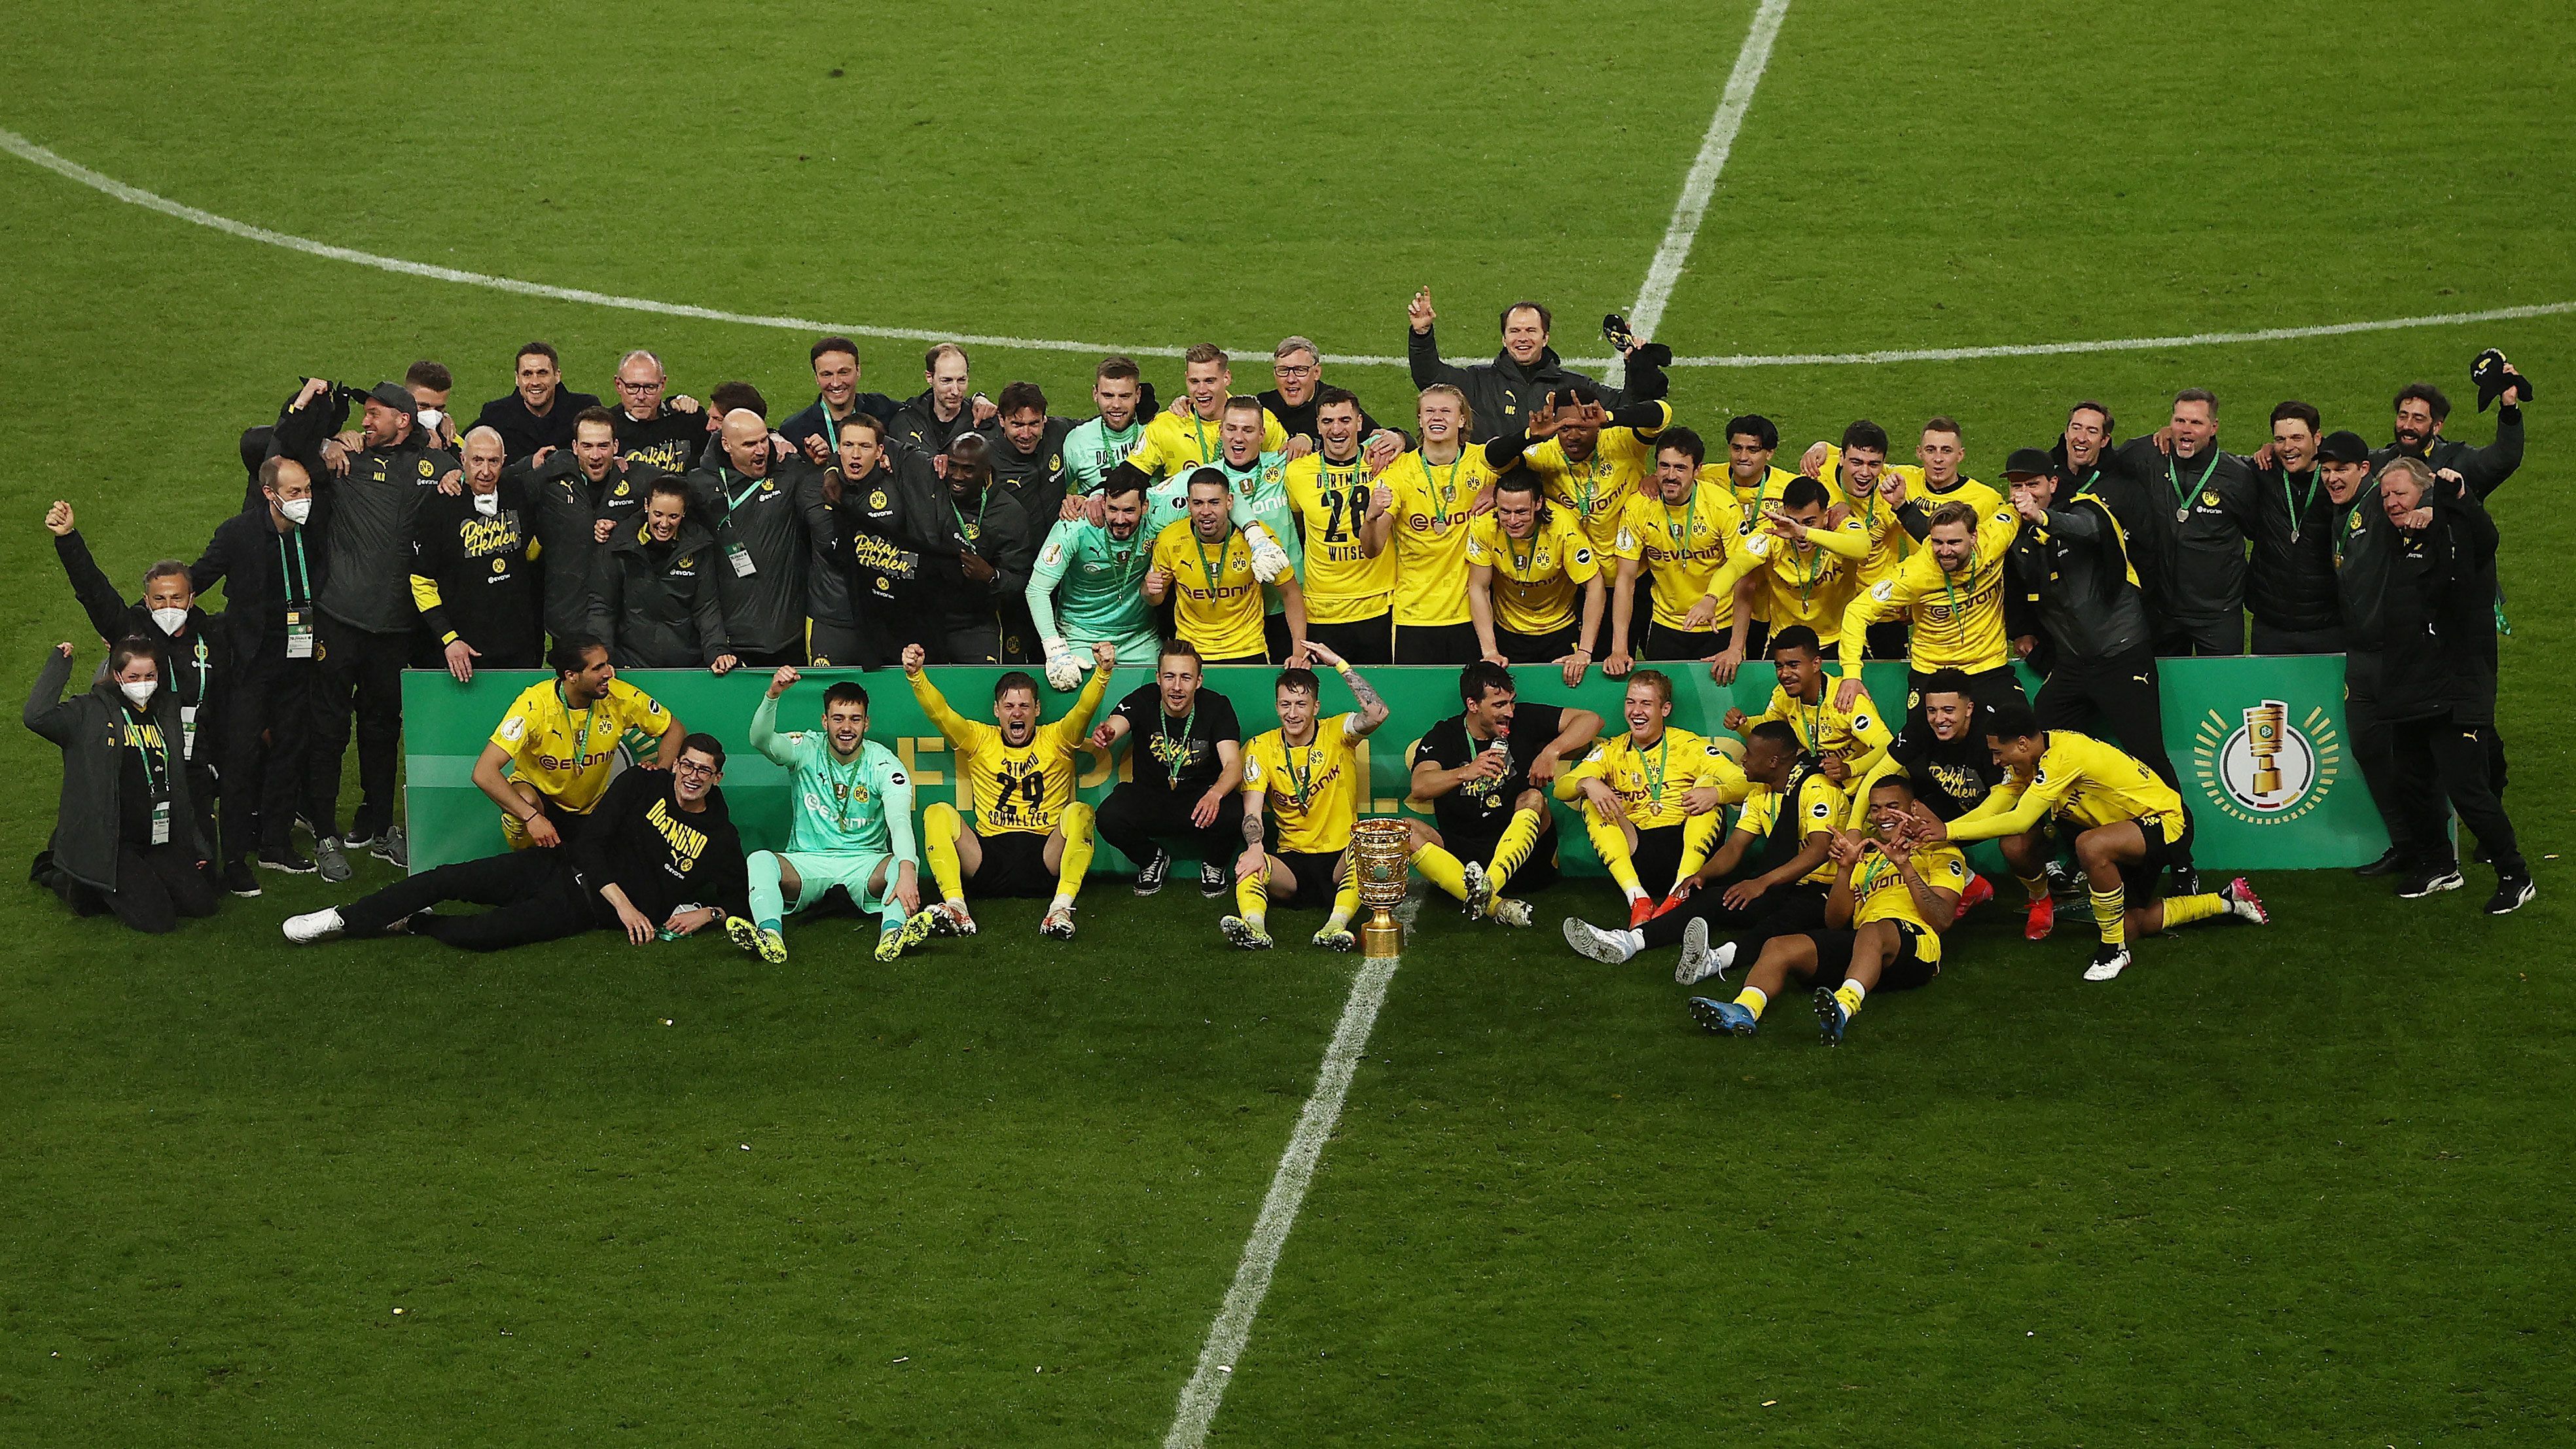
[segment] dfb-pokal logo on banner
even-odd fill
[[[2321,707],[2312,707],[2294,723],[2289,705],[2278,699],[2266,699],[2242,709],[2234,722],[2214,708],[2203,715],[2195,735],[2194,750],[2198,779],[2206,801],[2237,820],[2259,825],[2277,825],[2301,818],[2323,802],[2342,772],[2342,746],[2333,722]]]

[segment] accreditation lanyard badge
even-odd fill
[[[747,578],[756,574],[756,565],[749,551],[737,542],[726,545],[725,556],[736,577]]]
[[[198,705],[183,705],[180,710],[183,730],[183,759],[193,761],[195,744],[197,736]]]
[[[315,657],[315,641],[313,624],[308,610],[290,607],[285,614],[286,644],[286,657],[290,659],[310,659]]]

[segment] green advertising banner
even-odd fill
[[[2206,869],[2328,868],[2368,862],[2386,847],[2384,831],[2343,745],[2341,657],[2168,660],[2162,678],[2166,739],[2198,828],[2197,862]],[[462,686],[444,672],[413,670],[404,679],[408,822],[414,870],[503,850],[498,810],[472,783],[470,770],[498,720],[520,690],[550,677],[542,671],[484,671]],[[749,669],[721,678],[693,671],[631,671],[621,676],[666,704],[693,730],[706,730],[727,743],[724,796],[748,846],[783,845],[789,815],[786,773],[749,747],[746,727],[769,676]],[[901,672],[816,669],[782,700],[782,729],[815,727],[825,683],[854,677],[871,695],[870,737],[896,751],[914,777],[917,807],[945,798],[972,817],[968,787],[948,765],[946,742],[923,716]],[[1360,748],[1361,764],[1374,792],[1363,813],[1389,816],[1405,812],[1411,749],[1435,722],[1460,710],[1454,668],[1374,667],[1365,672],[1391,708],[1391,720]],[[1760,714],[1775,683],[1768,664],[1747,665],[1731,686],[1716,685],[1701,665],[1668,666],[1676,685],[1674,725],[1712,735],[1729,707]],[[1594,672],[1570,691],[1553,667],[1516,668],[1523,699],[1595,709],[1616,732],[1624,685]],[[1234,702],[1247,738],[1275,726],[1271,669],[1242,666],[1211,669],[1208,684]],[[986,719],[998,668],[940,667],[930,674],[960,713]],[[1077,783],[1081,799],[1097,803],[1128,772],[1124,749],[1115,761],[1085,746]],[[1894,712],[1905,707],[1906,669],[1901,663],[1872,663],[1864,671],[1872,697]],[[1563,866],[1576,873],[1599,873],[1582,831],[1559,822]],[[1152,678],[1142,665],[1117,669],[1102,710]],[[1323,680],[1327,712],[1353,708],[1346,686],[1328,671]],[[1044,689],[1046,718],[1060,717],[1074,696]],[[1104,844],[1097,860],[1113,872],[1130,864]]]

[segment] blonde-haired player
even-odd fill
[[[1388,707],[1358,673],[1325,645],[1307,646],[1319,661],[1337,670],[1359,706],[1358,711],[1319,718],[1320,681],[1312,670],[1294,666],[1279,673],[1274,689],[1280,727],[1255,737],[1243,748],[1243,851],[1236,868],[1237,913],[1223,918],[1219,928],[1232,945],[1264,950],[1274,943],[1265,923],[1270,902],[1331,905],[1327,921],[1312,939],[1316,945],[1347,952],[1356,942],[1347,925],[1358,909],[1358,884],[1349,856],[1363,781],[1354,746],[1387,719]],[[1277,849],[1268,848],[1265,817],[1275,814],[1278,822]]]
[[[1667,724],[1672,710],[1672,681],[1658,669],[1641,669],[1630,678],[1621,707],[1629,731],[1596,743],[1579,765],[1559,775],[1553,791],[1559,800],[1580,801],[1586,832],[1599,858],[1629,900],[1632,928],[1657,914],[1659,900],[1670,901],[1673,887],[1705,863],[1725,822],[1724,805],[1744,798],[1748,787],[1742,771],[1713,741]]]
[[[1421,444],[1393,461],[1377,480],[1388,492],[1384,526],[1396,556],[1395,657],[1397,663],[1456,664],[1478,657],[1479,651],[1467,594],[1466,539],[1477,509],[1487,505],[1498,471],[1488,462],[1486,446],[1467,443],[1474,420],[1463,391],[1446,383],[1423,389],[1416,408]]]
[[[1036,679],[1014,669],[995,684],[994,705],[998,727],[960,717],[922,670],[926,652],[918,644],[906,646],[901,661],[916,701],[949,742],[974,800],[977,818],[972,830],[950,802],[934,802],[923,812],[923,848],[943,897],[933,925],[944,934],[973,935],[977,928],[965,900],[965,881],[972,878],[983,896],[1053,897],[1039,930],[1052,939],[1071,939],[1075,901],[1094,851],[1094,810],[1074,798],[1077,756],[1115,663],[1115,646],[1103,640],[1091,646],[1096,668],[1066,715],[1051,724],[1039,725],[1040,694]]]

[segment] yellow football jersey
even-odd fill
[[[1532,538],[1518,541],[1504,533],[1498,517],[1490,513],[1474,519],[1467,530],[1466,563],[1490,567],[1493,574],[1491,594],[1497,628],[1525,635],[1545,634],[1579,623],[1584,584],[1598,575],[1598,560],[1593,546],[1565,512],[1544,507]]]
[[[1803,842],[1820,830],[1839,829],[1847,809],[1843,791],[1821,773],[1811,772],[1799,783],[1795,808],[1799,817],[1798,841]],[[1735,829],[1757,837],[1767,836],[1775,827],[1784,799],[1768,785],[1754,783],[1750,787]],[[1829,855],[1799,879],[1804,883],[1831,884],[1839,870]],[[1766,870],[1786,863],[1765,860]]]
[[[1223,450],[1218,421],[1199,419],[1193,411],[1177,414],[1167,409],[1156,413],[1146,424],[1144,436],[1126,460],[1154,479],[1177,476],[1187,469],[1219,460]],[[1286,436],[1280,423],[1265,408],[1261,452],[1275,452],[1285,447]]]
[[[1775,466],[1767,468],[1764,474],[1750,487],[1737,484],[1726,462],[1721,460],[1703,464],[1698,472],[1701,481],[1727,488],[1735,500],[1747,528],[1757,526],[1765,508],[1782,506],[1782,491],[1799,475]]]
[[[1290,748],[1278,728],[1257,736],[1244,747],[1243,792],[1268,794],[1264,807],[1278,823],[1277,850],[1296,853],[1337,853],[1348,847],[1355,828],[1360,783],[1357,756],[1347,726],[1356,717],[1346,712],[1317,720],[1309,744]]]
[[[1950,490],[1937,492],[1928,487],[1922,467],[1912,464],[1891,464],[1888,470],[1906,479],[1906,501],[1919,503],[1927,512],[1944,502],[1959,501],[1972,504],[1982,516],[2006,505],[2007,500],[1997,489],[1972,478],[1956,478]]]
[[[1755,563],[1752,571],[1759,581],[1755,615],[1769,624],[1774,633],[1800,623],[1815,630],[1824,646],[1831,648],[1840,636],[1843,615],[1859,584],[1857,564],[1817,544],[1802,552],[1785,539],[1759,527],[1741,539],[1740,546]],[[1811,530],[1811,539],[1828,536],[1827,529]],[[1857,537],[1847,526],[1846,537]]]
[[[1654,743],[1640,748],[1631,734],[1623,733],[1597,742],[1578,765],[1560,773],[1555,792],[1560,800],[1579,799],[1578,782],[1598,777],[1619,800],[1626,818],[1641,830],[1681,824],[1688,818],[1683,797],[1688,790],[1703,786],[1716,786],[1728,803],[1745,799],[1750,787],[1739,765],[1714,742],[1684,729],[1666,728]]]
[[[1834,702],[1840,680],[1827,677],[1821,697],[1812,703],[1796,699],[1776,684],[1765,712],[1747,721],[1747,728],[1769,720],[1787,721],[1797,733],[1803,750],[1818,758],[1837,757],[1852,765],[1850,779],[1859,780],[1881,759],[1893,735],[1865,689],[1848,712],[1837,708]]]
[[[1395,609],[1398,626],[1432,627],[1468,623],[1471,617],[1466,597],[1466,544],[1474,504],[1497,478],[1480,446],[1463,446],[1458,458],[1446,464],[1429,464],[1418,450],[1403,454],[1379,476],[1394,492],[1392,542],[1396,562]]]
[[[1920,959],[1936,964],[1940,959],[1940,932],[1924,920],[1911,888],[1904,882],[1900,868],[1881,854],[1873,842],[1852,871],[1853,926],[1881,920],[1908,923],[1919,929],[1913,948]],[[1907,862],[1926,885],[1964,895],[1970,874],[1960,850],[1945,845],[1915,849]]]
[[[1716,587],[1718,577],[1740,548],[1740,515],[1729,490],[1701,481],[1681,505],[1667,504],[1652,486],[1627,500],[1613,548],[1618,559],[1640,561],[1653,579],[1653,623],[1668,629],[1687,629],[1689,612]],[[1709,629],[1725,631],[1733,625],[1732,580],[1730,576]]]
[[[1853,595],[1843,617],[1838,650],[1846,677],[1858,675],[1868,624],[1899,618],[1910,622],[1909,666],[1919,674],[1952,667],[1974,673],[2002,666],[2009,660],[2003,614],[2005,556],[2019,530],[2020,517],[2008,507],[1992,510],[1979,520],[1969,565],[1955,575],[1943,571],[1929,546],[1919,547],[1890,577]]]
[[[671,715],[658,702],[624,679],[612,679],[603,695],[586,709],[568,709],[558,681],[551,680],[528,686],[505,711],[489,741],[508,752],[515,777],[529,782],[561,809],[576,814],[587,813],[607,790],[618,743],[629,728],[659,739],[671,726]]]
[[[1336,466],[1316,452],[1287,463],[1283,483],[1304,535],[1302,586],[1306,617],[1310,623],[1346,623],[1378,618],[1391,608],[1397,577],[1397,552],[1391,541],[1372,558],[1364,551],[1360,537],[1374,485],[1363,459]]]
[[[1660,404],[1664,421],[1647,430],[1607,426],[1600,431],[1593,452],[1581,462],[1569,460],[1559,439],[1553,437],[1531,445],[1520,460],[1539,480],[1546,499],[1575,515],[1597,553],[1607,556],[1612,552],[1625,501],[1652,484],[1656,461],[1655,437],[1670,421],[1670,407]]]
[[[1245,659],[1265,655],[1265,603],[1251,564],[1250,547],[1240,530],[1230,527],[1222,545],[1199,541],[1186,517],[1166,525],[1156,537],[1150,562],[1171,574],[1175,634],[1190,641],[1209,660]]]
[[[1068,713],[1054,722],[1039,724],[1026,745],[1010,746],[997,726],[957,715],[925,673],[909,679],[917,703],[950,743],[960,773],[970,784],[979,836],[1009,833],[1052,834],[1065,807],[1073,801],[1078,751],[1103,696],[1108,672],[1095,669]]]
[[[2186,823],[2178,793],[2140,762],[2117,747],[2072,730],[2047,730],[2045,748],[2034,775],[2026,780],[2008,774],[1977,807],[1950,824],[1951,839],[1969,841],[2021,834],[2049,815],[2059,816],[2087,829],[2127,821],[2155,821],[2168,843],[2180,840]]]
[[[1860,587],[1871,587],[1891,575],[1914,545],[1896,515],[1895,508],[1875,486],[1858,499],[1853,496],[1853,486],[1842,470],[1842,454],[1839,446],[1829,445],[1821,475],[1829,495],[1861,524],[1869,548],[1860,572]]]

